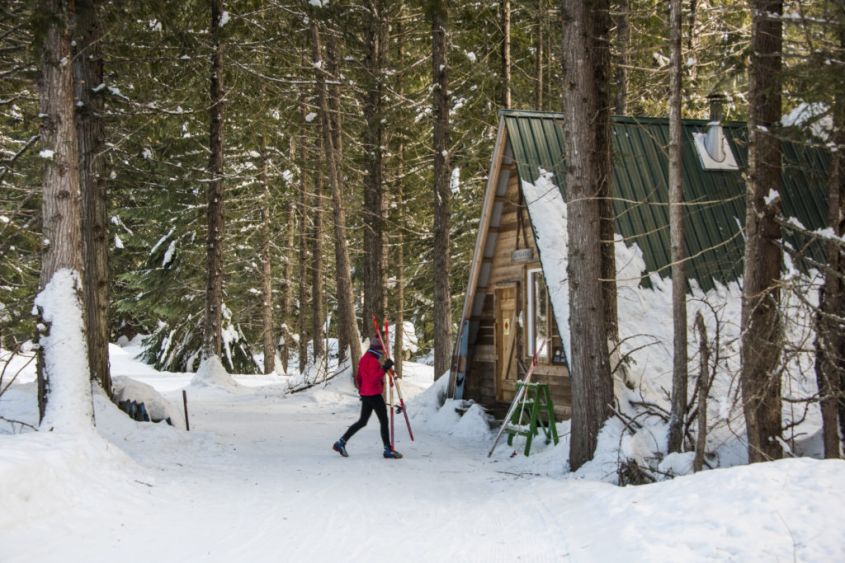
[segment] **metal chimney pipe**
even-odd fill
[[[711,93],[707,98],[710,108],[710,122],[708,123],[705,141],[705,147],[707,152],[712,159],[717,162],[723,162],[726,156],[725,151],[725,146],[726,142],[721,125],[721,121],[723,117],[723,103],[726,98],[723,93]]]
[[[726,100],[726,97],[723,93],[715,92],[708,95],[707,98],[709,104],[710,116],[710,122],[721,122],[723,118],[723,104]]]

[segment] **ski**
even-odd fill
[[[539,352],[543,349],[545,342],[543,342],[534,353],[532,357],[531,363],[523,381],[523,384],[517,392],[514,397],[501,426],[497,434],[487,457],[491,457],[493,452],[516,408],[519,404],[533,373],[534,369],[537,364],[538,356]]]
[[[399,400],[401,410],[404,416],[411,441],[414,441],[414,437],[404,401],[399,383],[394,377],[395,373],[392,367],[388,372],[391,383],[395,385]],[[384,348],[384,341],[381,329],[375,315],[373,315],[372,320],[374,328],[383,348]],[[387,358],[390,358],[389,351],[385,349],[385,354],[387,354]]]
[[[390,379],[389,396],[390,424],[390,441],[391,449],[393,449],[395,444],[394,404],[394,384],[391,377]],[[384,344],[386,347],[385,354],[390,357],[389,352],[390,340],[388,319],[385,317],[384,322],[384,336],[385,340]]]

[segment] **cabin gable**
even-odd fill
[[[500,113],[500,124],[483,203],[481,219],[462,316],[461,334],[456,349],[451,390],[456,398],[470,398],[501,415],[511,400],[516,379],[522,377],[536,342],[547,339],[550,351],[535,370],[535,380],[550,383],[557,417],[569,417],[572,393],[565,360],[569,355],[569,303],[566,276],[566,204],[563,118],[561,114],[507,110]],[[616,265],[627,289],[647,288],[670,275],[667,162],[668,120],[615,117],[612,125],[614,206],[618,250],[637,259]],[[683,124],[684,143],[685,239],[689,287],[707,291],[740,281],[744,248],[742,233],[745,217],[746,124],[721,124],[738,169],[715,169],[702,166],[694,141],[707,129],[707,121],[685,120]],[[781,194],[783,215],[811,230],[824,227],[827,213],[825,196],[828,156],[819,149],[783,142],[784,165]],[[823,263],[823,246],[795,229],[784,229],[785,243],[799,249],[818,263]],[[546,282],[545,301],[536,301],[537,283]],[[547,334],[540,334],[536,326],[545,326]]]

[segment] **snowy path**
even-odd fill
[[[534,456],[509,458],[510,449],[502,446],[491,461],[486,456],[490,436],[474,440],[442,432],[443,426],[430,421],[415,425],[416,443],[409,442],[402,419],[396,418],[397,448],[407,456],[401,460],[383,460],[376,417],[349,442],[350,458],[342,458],[330,449],[331,443],[356,419],[359,407],[350,382],[334,381],[327,387],[285,396],[280,386],[266,386],[267,378],[238,378],[245,387],[234,392],[188,387],[192,430],[188,433],[161,425],[135,423],[101,405],[97,416],[106,439],[41,433],[0,437],[0,562],[113,562],[440,561],[845,561],[845,544],[836,524],[845,518],[845,462],[800,459],[708,472],[646,487],[620,488],[600,482],[573,478],[560,470],[563,448],[547,449]],[[112,357],[116,371],[154,385],[176,405],[190,375],[164,374]],[[0,410],[24,419],[32,416],[33,385],[25,382],[1,400]],[[405,382],[406,396],[414,396],[431,383],[430,367],[415,366]]]
[[[247,560],[268,552],[267,545],[274,545],[292,559],[302,557],[320,560],[347,559],[354,560],[388,559],[400,554],[412,560],[445,560],[453,557],[495,561],[505,545],[525,543],[523,553],[531,560],[561,560],[567,550],[562,538],[551,536],[537,543],[535,530],[559,529],[548,510],[538,510],[536,503],[514,504],[513,478],[495,473],[468,453],[420,430],[413,445],[405,437],[405,428],[397,427],[405,460],[383,460],[375,419],[350,442],[351,457],[345,460],[330,450],[330,445],[357,415],[357,403],[327,407],[307,397],[268,402],[260,408],[251,400],[243,411],[227,420],[214,414],[228,411],[231,405],[207,403],[197,415],[197,425],[216,433],[225,446],[222,454],[201,459],[201,476],[219,484],[239,507],[240,517],[230,523],[239,529],[234,535],[250,538],[245,547]],[[474,539],[466,549],[460,546],[467,533]],[[489,545],[484,549],[476,539],[487,536]],[[264,522],[258,530],[254,522]]]
[[[417,428],[415,442],[409,442],[403,419],[396,417],[397,448],[407,456],[401,460],[383,460],[376,417],[349,442],[350,457],[344,459],[331,450],[331,444],[357,417],[359,405],[349,384],[334,383],[329,387],[283,397],[279,386],[249,388],[233,394],[219,390],[189,389],[192,432],[186,433],[143,425],[128,433],[121,425],[108,437],[138,463],[128,476],[106,467],[89,478],[111,481],[112,497],[89,479],[68,479],[75,490],[60,491],[62,509],[42,516],[37,525],[6,531],[11,541],[0,547],[1,561],[66,561],[69,551],[92,561],[234,561],[385,561],[400,558],[410,561],[478,560],[509,561],[517,556],[532,561],[562,561],[569,551],[562,534],[548,532],[562,529],[553,509],[529,497],[534,482],[496,471],[477,447],[469,449]],[[186,384],[187,376],[132,375],[163,390],[174,405],[179,399],[177,383]],[[406,393],[420,391],[408,382]],[[49,543],[39,540],[49,534]]]

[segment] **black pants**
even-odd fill
[[[361,396],[362,402],[361,413],[358,421],[351,425],[342,437],[345,442],[349,440],[353,435],[367,424],[372,412],[375,412],[379,420],[381,437],[384,445],[386,448],[390,446],[389,437],[387,411],[386,404],[382,395],[377,395],[373,396]]]

